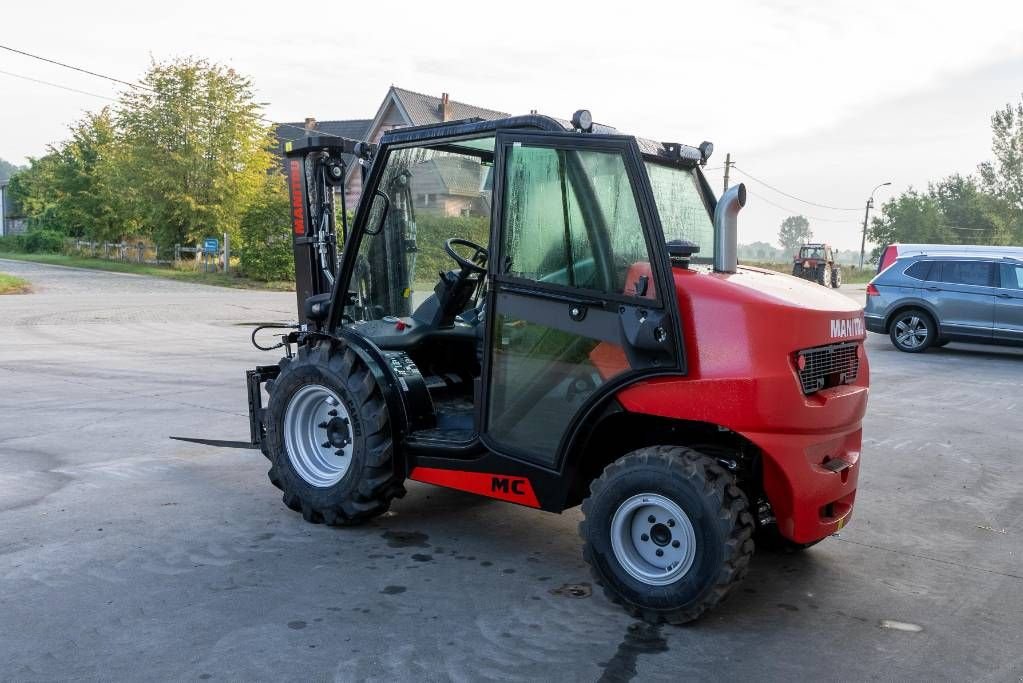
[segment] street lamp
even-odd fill
[[[861,251],[859,263],[859,267],[862,271],[864,265],[865,245],[866,234],[870,209],[874,206],[874,194],[879,188],[891,185],[891,182],[885,182],[876,186],[872,191],[866,204],[861,243]]]

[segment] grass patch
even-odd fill
[[[294,282],[264,282],[243,277],[235,274],[207,273],[187,268],[133,263],[59,254],[32,254],[0,252],[0,259],[9,259],[54,265],[151,276],[194,283],[236,288],[281,291],[294,291]]]
[[[23,279],[0,272],[0,295],[7,294],[21,294],[28,293],[31,289],[29,282]]]

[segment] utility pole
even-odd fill
[[[891,185],[891,182],[885,182],[875,187],[866,203],[861,242],[861,250],[859,264],[860,271],[864,268],[865,247],[865,241],[867,229],[870,210],[874,204],[874,194],[879,188]]]
[[[730,168],[732,165],[730,154],[731,153],[727,153],[724,168],[724,176],[723,187],[724,191],[727,191],[729,187],[729,176]]]
[[[866,202],[861,241],[861,250],[859,262],[859,269],[862,270],[864,266],[865,248],[865,241],[869,215],[870,210],[873,204],[873,197],[870,197]]]

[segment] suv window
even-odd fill
[[[994,264],[980,261],[949,261],[941,263],[941,281],[945,283],[984,286],[989,286],[993,285]]]
[[[934,263],[933,261],[918,261],[905,270],[905,276],[919,280],[926,280],[931,279],[931,268]]]
[[[1023,290],[1023,265],[1001,264],[1001,288]]]
[[[636,200],[622,155],[616,152],[565,150],[515,145],[509,152],[507,161],[503,240],[503,270],[509,275],[541,282],[621,294],[654,297],[654,288],[647,286],[641,291],[627,285],[631,268],[638,263],[649,264],[650,260]]]

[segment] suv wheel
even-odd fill
[[[912,353],[923,352],[935,342],[936,336],[936,326],[931,316],[921,309],[908,309],[897,314],[890,323],[890,337],[893,344],[900,351]]]

